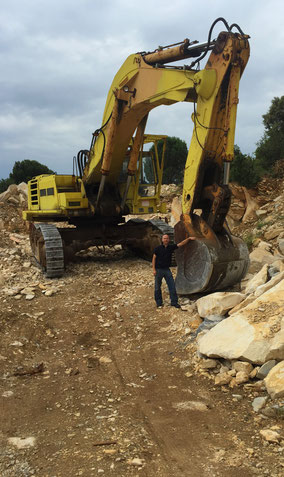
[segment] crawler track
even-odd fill
[[[64,255],[62,239],[59,232],[55,226],[51,224],[32,224],[30,232],[30,241],[32,250],[39,265],[49,278],[61,277],[64,272]]]

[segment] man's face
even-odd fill
[[[166,246],[168,245],[170,240],[168,235],[163,235],[162,238],[162,243],[165,247]]]

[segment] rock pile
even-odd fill
[[[246,241],[250,249],[250,265],[249,272],[238,291],[213,293],[197,300],[195,304],[198,313],[194,320],[197,325],[191,326],[192,337],[197,336],[197,350],[202,363],[197,364],[197,369],[214,379],[215,385],[235,387],[245,383],[246,386],[254,386],[258,389],[266,389],[272,399],[284,397],[284,206],[283,179],[280,175],[278,179],[264,178],[258,186],[258,190],[248,190],[235,184],[231,185],[233,197],[228,219],[229,225],[233,234],[239,236]],[[181,198],[177,195],[172,202],[172,216],[170,222],[172,226],[178,221],[181,213]],[[204,319],[197,329],[199,319]]]
[[[24,231],[26,230],[26,226],[23,221],[22,216],[22,211],[27,205],[27,183],[22,183],[18,185],[13,184],[9,186],[7,190],[0,195],[0,233],[4,231],[16,232]]]

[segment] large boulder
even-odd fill
[[[257,201],[253,198],[251,196],[245,187],[243,187],[243,189],[246,201],[246,211],[242,219],[242,222],[245,223],[249,222],[257,217],[255,211],[259,209],[259,205]]]
[[[249,272],[252,273],[258,272],[265,264],[271,265],[276,259],[276,257],[271,253],[264,248],[260,247],[257,247],[256,249],[251,252],[249,256],[250,260],[250,265]]]
[[[261,295],[267,291],[272,288],[284,278],[284,271],[280,273],[277,273],[272,279],[265,283],[257,287],[254,293],[254,296],[257,297]]]
[[[245,299],[245,295],[241,293],[235,292],[216,292],[198,299],[196,303],[199,315],[204,318],[213,315],[224,315],[231,309],[237,305]]]
[[[275,398],[279,398],[284,396],[284,360],[283,360],[271,369],[271,370],[267,376],[264,380],[265,385],[268,392],[273,399]]]
[[[249,294],[255,291],[257,287],[266,283],[268,279],[268,264],[265,264],[261,269],[247,284],[245,290],[245,294]]]
[[[219,357],[232,360],[243,360],[258,364],[262,364],[271,359],[284,359],[284,320],[281,321],[284,310],[284,279],[274,287],[256,299],[250,304],[241,310],[222,321],[200,338],[198,344],[199,352],[206,356],[213,358]]]

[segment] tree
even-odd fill
[[[236,182],[240,185],[247,187],[254,187],[260,179],[260,173],[258,169],[256,161],[252,157],[248,155],[243,154],[240,149],[236,144],[234,147],[234,159],[231,166],[230,173],[230,181]]]
[[[186,142],[176,137],[167,137],[164,165],[163,180],[163,184],[172,184],[170,183],[180,184],[183,182],[184,170],[186,160],[188,152]],[[161,162],[163,145],[163,140],[160,140],[157,145],[159,159]],[[151,151],[154,151],[154,146],[152,146]]]
[[[3,191],[4,192],[8,189],[9,185],[11,185],[13,182],[14,181],[10,178],[6,178],[8,179],[1,179],[0,182],[0,195]]]
[[[0,193],[6,191],[10,184],[19,184],[22,182],[27,182],[34,177],[38,175],[45,174],[54,174],[54,172],[44,165],[34,160],[29,160],[28,159],[21,161],[16,161],[13,167],[12,171],[7,179],[0,179]]]
[[[12,172],[10,176],[14,183],[18,184],[22,182],[27,182],[35,176],[43,174],[53,174],[54,172],[44,165],[38,162],[38,161],[26,159],[22,161],[16,161],[13,168]]]
[[[270,172],[273,166],[276,162],[284,157],[284,96],[273,98],[271,105],[267,113],[262,116],[265,129],[264,135],[258,143],[256,151],[255,150],[256,161],[263,170]]]

